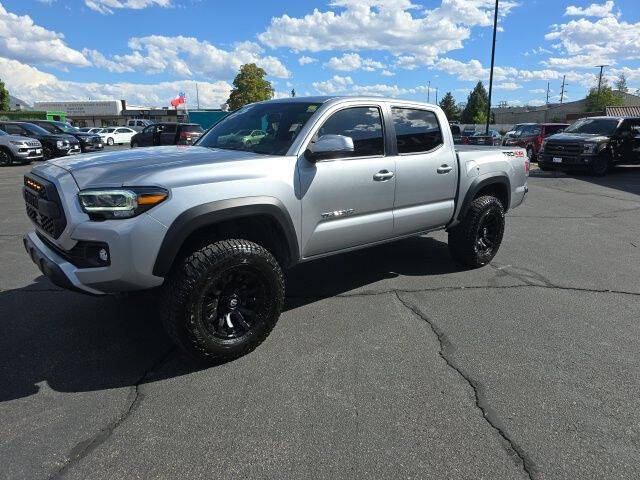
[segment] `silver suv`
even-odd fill
[[[28,164],[35,160],[40,160],[44,157],[41,143],[37,140],[14,135],[10,135],[0,129],[0,166],[7,166],[15,163]]]
[[[160,287],[164,325],[177,344],[200,360],[232,359],[255,348],[270,332],[279,317],[285,294],[283,269],[301,262],[446,228],[452,257],[468,267],[479,267],[491,262],[502,241],[505,211],[519,205],[526,195],[529,163],[524,150],[517,148],[465,147],[456,150],[446,117],[437,106],[400,100],[359,97],[312,97],[268,101],[245,106],[215,125],[191,147],[166,146],[109,153],[84,154],[39,165],[25,176],[24,194],[28,213],[36,230],[24,237],[25,248],[44,274],[58,285],[94,295]],[[237,132],[257,130],[265,133],[256,142]]]

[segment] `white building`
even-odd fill
[[[124,101],[118,100],[112,100],[108,101],[78,101],[56,102],[34,102],[34,110],[55,111],[61,111],[66,113],[67,120],[79,127],[97,127],[124,124],[124,120],[122,116],[123,105]]]

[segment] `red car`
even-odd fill
[[[535,161],[541,146],[543,140],[548,136],[553,135],[562,131],[569,126],[569,124],[559,123],[540,123],[534,124],[524,125],[515,130],[514,136],[506,141],[506,146],[517,146],[526,149],[528,157],[530,161]]]

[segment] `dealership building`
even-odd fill
[[[35,102],[33,108],[37,110],[65,112],[66,120],[79,127],[100,127],[124,125],[131,119],[146,119],[156,122],[182,122],[187,121],[187,113],[185,109],[161,108],[156,108],[145,106],[139,106],[127,105],[126,100],[110,100],[106,101],[74,101],[52,102]]]

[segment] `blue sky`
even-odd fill
[[[217,107],[227,98],[235,72],[241,63],[254,62],[266,69],[278,96],[286,95],[294,87],[299,95],[330,94],[371,94],[427,100],[450,90],[460,102],[479,79],[487,81],[490,52],[493,0],[388,0],[254,1],[230,2],[207,0],[0,0],[0,76],[13,94],[29,102],[50,100],[127,99],[129,103],[162,106],[180,91],[186,91],[189,107],[195,107],[195,82],[199,84],[201,106]],[[590,1],[502,0],[497,44],[494,100],[516,105],[544,103],[547,81],[551,83],[551,101],[558,97],[563,74],[567,76],[567,99],[580,99],[596,81],[596,64],[607,63],[606,76],[611,83],[624,73],[632,90],[640,88],[640,0]]]

